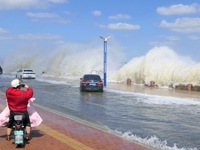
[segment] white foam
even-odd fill
[[[115,132],[120,135],[124,138],[129,140],[130,141],[136,141],[140,143],[144,144],[156,149],[161,150],[197,150],[197,148],[193,147],[195,148],[178,148],[176,145],[175,143],[174,145],[175,146],[171,147],[167,145],[167,141],[166,140],[162,141],[160,140],[155,136],[148,137],[144,138],[138,137],[140,136],[135,135],[131,132],[127,132],[123,133],[117,130]]]
[[[45,79],[40,78],[38,79],[39,78],[35,79],[41,82],[44,82],[54,84],[60,84],[58,85],[63,84],[66,85],[64,84],[68,85],[68,83],[64,81],[58,81]]]
[[[173,104],[182,105],[200,105],[200,99],[198,100],[191,99],[187,98],[179,98],[167,96],[160,96],[147,94],[139,93],[124,91],[116,90],[107,88],[107,91],[117,93],[123,94],[130,95],[138,96],[138,102],[141,102],[155,105],[155,104],[159,105],[163,104],[168,105],[175,105]]]

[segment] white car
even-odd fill
[[[17,71],[16,78],[23,79],[35,79],[36,76],[34,72],[32,71],[34,70],[28,69],[21,69]]]

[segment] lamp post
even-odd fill
[[[98,36],[104,40],[104,66],[103,64],[104,68],[104,86],[108,85],[107,84],[107,40],[112,36],[109,36],[105,38],[102,36]]]

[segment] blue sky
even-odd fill
[[[33,50],[38,48],[45,51],[50,51],[63,42],[81,43],[91,43],[95,42],[103,45],[103,41],[98,36],[111,36],[108,42],[108,51],[109,49],[109,44],[118,43],[121,47],[128,59],[145,55],[149,50],[155,46],[170,46],[177,54],[190,57],[195,61],[200,62],[200,3],[194,0],[148,0],[150,1],[144,0],[0,0],[0,60],[14,52],[16,49],[25,48],[28,50]]]

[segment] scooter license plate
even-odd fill
[[[19,136],[15,136],[15,144],[19,144],[23,143],[23,135],[17,135]]]
[[[23,142],[23,137],[24,139],[23,135],[23,131],[21,130],[19,131],[14,131],[15,143],[16,144],[22,144]]]

